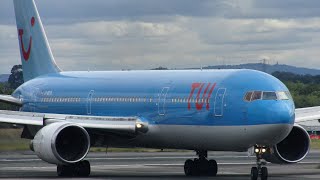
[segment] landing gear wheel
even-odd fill
[[[57,168],[57,175],[60,177],[87,177],[89,176],[91,171],[90,164],[89,162],[85,160],[74,164],[64,165],[58,165]]]
[[[194,173],[194,161],[193,161],[190,159],[186,161],[184,165],[184,171],[186,176],[192,176]]]
[[[218,167],[217,162],[214,160],[209,160],[207,159],[208,157],[207,151],[203,150],[199,151],[197,151],[197,155],[200,157],[193,160],[190,159],[185,162],[184,167],[184,171],[186,176],[215,176],[217,175]]]
[[[257,180],[258,178],[258,174],[259,176],[258,172],[258,168],[256,167],[252,167],[251,170],[251,180]]]
[[[68,165],[58,165],[57,168],[57,175],[60,177],[72,177],[73,175],[73,167]]]
[[[261,170],[261,180],[267,180],[268,178],[268,169],[266,167],[262,167]]]
[[[76,173],[76,176],[81,177],[88,177],[90,174],[91,170],[89,161],[85,160],[85,161],[80,162],[76,165],[78,166]]]
[[[193,176],[199,176],[202,174],[201,171],[202,173],[201,168],[201,163],[199,159],[196,158],[192,161],[194,162],[193,171]]]
[[[261,180],[267,180],[268,178],[268,171],[267,167],[263,167],[267,164],[263,157],[263,154],[271,150],[269,148],[265,146],[255,145],[254,147],[254,151],[256,155],[256,161],[257,167],[253,167],[251,170],[251,180],[257,180],[258,176],[260,176]]]
[[[218,166],[216,161],[214,160],[209,160],[208,165],[208,176],[216,176],[218,171]]]

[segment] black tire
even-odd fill
[[[208,165],[208,175],[211,176],[216,176],[218,171],[218,166],[216,161],[214,160],[209,160]]]
[[[194,158],[194,162],[193,160],[194,164],[192,170],[192,175],[194,176],[198,176],[202,175],[201,166],[201,161],[200,160],[196,158],[195,160]]]
[[[80,170],[81,168],[79,175],[81,177],[88,177],[90,175],[91,171],[91,169],[89,161],[85,160],[81,162],[81,166]]]
[[[57,165],[57,175],[60,177],[72,177],[73,175],[73,170],[74,170],[72,166],[64,165]]]
[[[184,167],[184,171],[186,176],[193,176],[194,174],[194,168],[195,164],[194,166],[194,161],[193,161],[190,159],[189,159],[185,162]]]
[[[198,171],[198,175],[203,176],[208,176],[209,168],[209,163],[207,159],[204,159],[200,160],[194,161],[198,163],[195,164],[199,172]]]
[[[88,177],[90,174],[91,169],[90,167],[90,163],[87,161],[82,161],[80,162],[79,162],[75,164],[74,163],[74,167],[73,176],[76,177]]]
[[[262,167],[261,170],[261,180],[267,180],[268,178],[268,169],[266,167]]]
[[[258,171],[257,167],[252,167],[251,170],[251,180],[257,180],[258,178]]]

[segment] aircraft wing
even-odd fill
[[[10,95],[0,95],[0,102],[2,102],[15,105],[20,106],[22,106],[22,102],[21,100],[14,97]]]
[[[316,107],[300,108],[296,109],[295,112],[296,116],[295,118],[295,122],[299,123],[302,122],[318,120],[317,121],[320,119],[320,106],[314,106]]]
[[[305,127],[310,127],[311,129],[316,127],[320,127],[320,106],[315,106],[317,107],[300,108],[296,109],[295,112],[296,116],[295,118],[295,122]]]
[[[24,125],[43,126],[51,123],[60,122],[68,122],[77,124],[85,128],[95,129],[99,129],[108,131],[123,133],[128,133],[133,134],[139,132],[146,132],[148,125],[139,118],[137,117],[124,117],[102,116],[94,116],[72,115],[60,114],[40,113],[26,112],[12,111],[0,110],[0,123],[4,123]]]

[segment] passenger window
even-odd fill
[[[277,100],[277,96],[275,92],[263,92],[263,96],[262,99],[265,100]]]
[[[253,93],[254,92],[247,92],[245,96],[245,100],[247,101],[251,101],[251,97]]]
[[[254,91],[252,96],[251,101],[257,100],[261,99],[262,91]]]

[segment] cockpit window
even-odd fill
[[[293,98],[290,92],[289,91],[285,91],[286,95],[288,96],[290,100],[293,100]]]
[[[247,92],[245,96],[245,100],[247,101],[251,101],[251,99],[253,92]]]
[[[280,100],[289,100],[290,98],[290,93],[289,92],[279,91],[281,92],[277,92],[278,98]]]
[[[254,91],[252,96],[251,101],[257,100],[261,99],[262,91]]]
[[[262,99],[265,100],[277,100],[277,97],[276,92],[263,92],[263,94]]]
[[[257,100],[288,100],[292,99],[291,95],[289,91],[277,91],[279,92],[271,91],[250,91],[246,93],[244,97],[244,100],[249,102]]]

